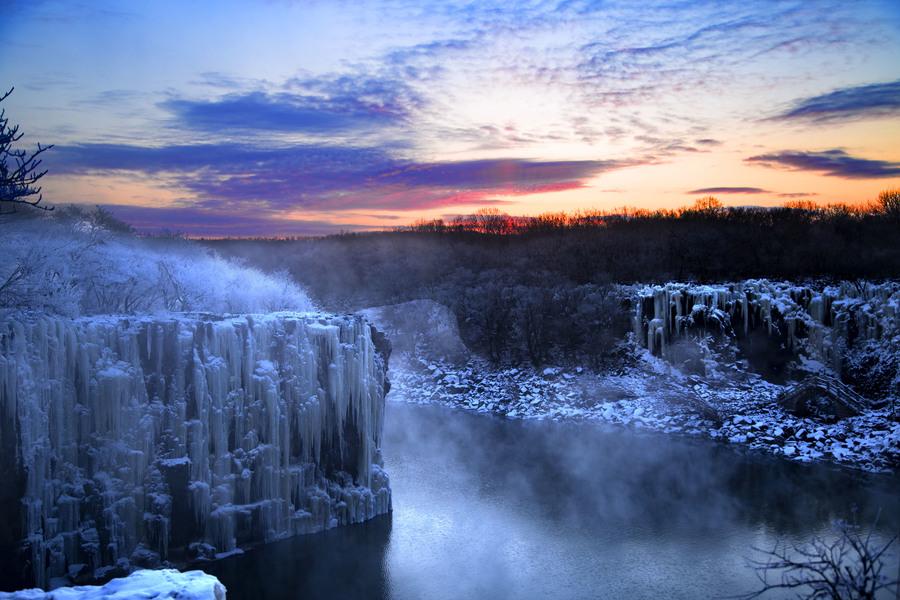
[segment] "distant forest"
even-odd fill
[[[448,221],[428,221],[387,232],[344,234],[319,238],[271,240],[207,240],[203,242],[226,256],[235,257],[268,271],[287,271],[325,309],[342,312],[425,297],[448,305],[457,315],[465,343],[495,361],[544,363],[550,356],[582,361],[598,366],[607,359],[612,339],[617,339],[628,325],[627,309],[612,291],[612,283],[683,281],[718,282],[760,277],[795,280],[828,279],[890,279],[900,277],[900,189],[882,193],[877,203],[863,207],[836,205],[818,207],[810,203],[793,203],[777,208],[726,208],[713,198],[704,198],[691,207],[669,211],[620,211],[615,214],[595,212],[514,217],[490,209]]]

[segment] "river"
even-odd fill
[[[865,475],[825,464],[802,465],[708,441],[592,424],[509,420],[435,406],[419,406],[388,402],[383,449],[393,491],[393,513],[364,524],[269,544],[203,567],[226,584],[229,599],[357,598],[388,599],[611,598],[711,598],[755,590],[759,582],[747,563],[757,547],[769,548],[778,540],[801,542],[813,535],[832,536],[835,519],[855,519],[885,537],[900,530],[900,485],[895,477]]]

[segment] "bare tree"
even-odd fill
[[[713,196],[707,196],[696,200],[691,208],[687,210],[709,216],[718,216],[727,213],[727,210],[722,203],[722,202]]]
[[[879,195],[878,200],[881,211],[887,216],[896,219],[900,219],[900,188],[883,190]]]
[[[54,209],[42,204],[41,187],[36,184],[48,171],[40,169],[42,161],[40,155],[54,146],[42,146],[39,142],[36,151],[30,153],[23,149],[13,147],[25,134],[19,131],[19,125],[11,126],[3,108],[0,112],[0,208],[5,204],[16,205],[26,205],[49,211]],[[9,97],[15,88],[12,88],[4,94],[0,95],[0,102]]]
[[[882,545],[873,540],[870,533],[863,535],[857,526],[841,522],[838,527],[839,535],[833,542],[817,536],[807,544],[799,546],[778,542],[772,550],[755,549],[764,555],[764,559],[751,561],[762,584],[762,589],[739,597],[747,600],[760,597],[770,591],[780,590],[795,591],[799,599],[814,600],[873,600],[893,590],[900,595],[900,580],[884,572],[886,553],[897,537],[893,537]]]

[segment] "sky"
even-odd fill
[[[879,191],[900,185],[900,1],[648,1],[534,0],[526,2],[344,1],[234,1],[74,2],[9,0],[0,25],[0,86],[16,88],[2,106],[27,135],[22,142],[56,145],[45,157],[44,202],[104,205],[142,231],[174,231],[201,237],[313,235],[389,227],[491,207],[512,214],[619,208],[674,208],[711,194],[727,205],[771,206],[794,200],[855,203],[874,201]]]

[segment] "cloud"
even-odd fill
[[[286,219],[283,215],[264,210],[252,212],[192,207],[153,207],[122,205],[105,205],[115,216],[129,223],[139,231],[147,233],[171,232],[188,234],[194,237],[262,237],[285,236],[316,236],[334,234],[346,231],[359,231],[377,229],[371,225],[357,224],[342,224],[319,220]]]
[[[609,29],[578,47],[583,60],[577,66],[581,84],[592,91],[592,96],[607,105],[658,101],[663,90],[670,92],[692,87],[721,90],[724,83],[735,87],[747,81],[745,77],[765,55],[792,57],[800,52],[831,47],[845,43],[858,33],[851,28],[852,21],[837,3],[832,3],[826,12],[795,4],[763,2],[726,6],[718,2],[639,3],[633,7],[619,6],[609,13]],[[592,18],[610,9],[608,3],[594,3],[587,10]]]
[[[768,190],[756,187],[710,187],[706,188],[702,188],[689,191],[685,193],[692,195],[701,194],[755,194],[772,193]]]
[[[824,175],[849,179],[870,179],[900,177],[900,163],[896,162],[859,158],[848,154],[839,148],[816,152],[786,151],[758,155],[747,158],[746,162],[774,168],[786,168],[791,170],[820,172]]]
[[[225,72],[217,71],[206,71],[199,74],[191,83],[195,85],[204,86],[225,90],[230,90],[234,92],[244,90],[245,92],[247,88],[258,87],[261,82],[260,80],[244,77],[239,77]]]
[[[129,103],[133,102],[141,97],[140,93],[133,90],[121,89],[108,89],[97,93],[91,97],[74,101],[73,104],[80,107],[86,107],[97,110],[107,110]]]
[[[533,161],[517,159],[491,159],[450,162],[411,164],[380,174],[377,179],[390,183],[417,186],[477,189],[492,188],[498,186],[514,186],[520,190],[552,184],[577,183],[601,171],[622,166],[618,161]]]
[[[828,93],[800,100],[791,108],[773,118],[777,120],[809,120],[815,122],[826,122],[874,117],[890,116],[900,114],[900,80],[890,82],[878,83],[838,89]]]
[[[146,147],[111,144],[84,144],[59,148],[47,165],[54,173],[81,174],[104,172],[124,172],[153,176],[159,180],[175,181],[175,186],[189,192],[197,206],[210,207],[258,206],[267,210],[307,209],[328,210],[380,209],[411,210],[466,204],[502,203],[504,197],[579,188],[600,173],[637,164],[629,161],[542,161],[512,158],[447,162],[418,162],[394,158],[381,149],[319,145],[299,145],[270,148],[233,144],[213,144]]]
[[[154,146],[94,143],[56,147],[48,163],[55,172],[68,173],[82,173],[90,171],[131,171],[148,173],[173,172],[183,173],[206,171],[220,175],[245,175],[257,169],[278,169],[288,172],[305,171],[316,185],[333,186],[336,178],[348,177],[363,169],[385,168],[395,163],[381,150],[355,147],[320,145],[299,145],[265,148],[252,145],[222,142],[206,144]]]
[[[383,87],[370,90],[366,96],[363,90],[358,90],[360,94],[314,95],[282,92],[271,95],[260,91],[230,94],[215,100],[195,100],[173,99],[163,102],[160,106],[174,114],[180,125],[192,129],[215,133],[238,130],[257,130],[271,132],[322,134],[376,128],[400,123],[407,118],[407,107],[389,95],[381,94]]]
[[[449,54],[472,49],[474,45],[473,39],[446,39],[444,40],[436,40],[393,49],[383,57],[383,62],[398,73],[410,79],[424,81],[432,79],[435,75],[442,72],[441,63],[445,61]]]

